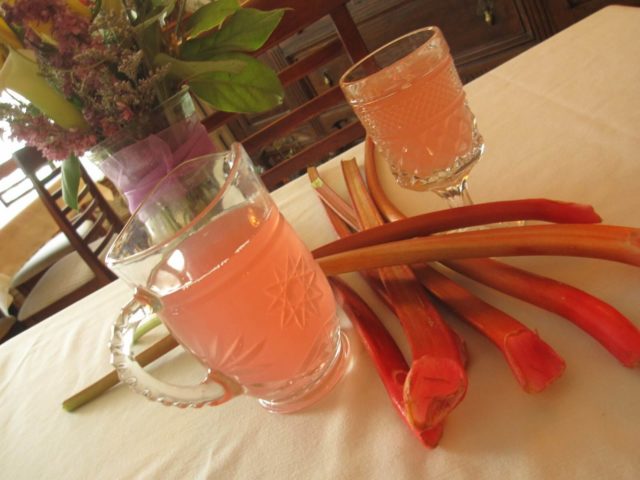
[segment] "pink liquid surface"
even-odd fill
[[[435,171],[449,168],[457,158],[467,153],[472,147],[473,115],[465,103],[465,94],[448,50],[429,49],[424,45],[402,59],[363,79],[348,88],[351,92],[347,94],[353,108],[374,141],[378,151],[392,167],[394,173],[403,172],[423,178],[431,176]]]
[[[266,396],[275,388],[312,374],[331,360],[336,350],[338,324],[335,315],[335,302],[326,278],[289,224],[275,211],[265,220],[250,207],[243,207],[226,213],[186,240],[155,273],[153,291],[168,290],[179,281],[181,287],[162,296],[161,317],[176,339],[207,366],[234,378],[258,396]]]

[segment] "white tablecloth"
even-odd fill
[[[640,379],[638,370],[623,368],[597,343],[563,319],[476,285],[474,290],[535,329],[565,358],[568,367],[563,377],[543,394],[523,394],[497,351],[487,341],[455,318],[446,317],[466,340],[470,354],[468,396],[447,420],[444,438],[436,450],[423,449],[394,411],[367,355],[343,317],[353,348],[353,367],[344,379],[323,401],[301,413],[282,415],[269,414],[248,396],[216,408],[183,410],[155,405],[119,386],[72,414],[62,410],[61,401],[110,370],[106,344],[114,316],[132,292],[118,281],[0,346],[0,478],[13,479],[59,478],[240,479],[266,478],[283,479],[495,478],[526,479],[567,478],[640,479]],[[487,143],[487,153],[471,174],[472,192],[477,202],[512,198],[543,197],[592,203],[608,223],[640,227],[640,156],[640,9],[609,7],[469,84],[466,91]],[[640,326],[640,269],[603,261],[541,257],[514,259],[517,264],[579,286],[609,302]],[[332,239],[331,229],[305,178],[298,180],[273,193],[280,207],[311,248]],[[177,352],[153,364],[153,372],[168,380],[197,381],[202,373],[185,354]],[[408,213],[443,206],[433,195],[404,193],[388,185],[390,193]],[[355,283],[397,336],[402,338],[392,317],[359,283]],[[342,191],[337,160],[320,169],[327,180]],[[350,153],[362,158],[359,146]]]

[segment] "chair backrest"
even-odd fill
[[[123,227],[122,221],[104,198],[97,186],[81,165],[81,188],[78,195],[79,211],[74,210],[64,204],[62,197],[62,168],[49,163],[36,148],[26,147],[15,152],[13,158],[32,183],[40,198],[60,229],[64,233],[75,250],[94,273],[99,284],[105,285],[117,278],[105,265],[99,256],[107,247],[112,239]],[[82,236],[76,229],[88,220],[92,221],[93,225],[88,233]],[[42,177],[37,174],[48,163],[51,167],[51,171]]]
[[[283,19],[266,44],[257,52],[256,57],[271,50],[324,17],[329,16],[337,32],[337,38],[326,41],[293,63],[283,61],[284,66],[277,73],[285,88],[301,80],[346,53],[349,64],[358,61],[368,54],[368,49],[346,6],[349,0],[249,0],[243,6],[267,10],[278,8],[287,8]],[[262,116],[270,119],[265,125],[243,138],[237,138],[256,162],[260,163],[259,154],[262,149],[307,123],[311,122],[321,114],[346,102],[338,85],[334,85],[318,95],[307,81],[305,91],[314,97],[282,113]],[[310,165],[319,163],[340,148],[364,137],[364,129],[354,116],[352,123],[337,126],[324,134],[320,133],[317,140],[276,165],[262,165],[268,169],[261,176],[269,189],[273,189]],[[237,118],[238,114],[216,112],[203,121],[209,131],[215,130]]]
[[[33,187],[30,183],[27,178],[15,173],[19,170],[15,163],[11,161],[8,161],[0,164],[0,203],[6,207],[8,207],[26,195],[33,191]]]

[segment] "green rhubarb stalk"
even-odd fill
[[[111,372],[81,391],[64,401],[62,405],[66,411],[71,412],[88,403],[119,383],[119,378],[116,371],[112,370]],[[154,361],[170,351],[178,345],[174,338],[169,335],[167,335],[136,356],[136,361],[143,367]]]

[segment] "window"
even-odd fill
[[[19,197],[32,188],[31,184],[25,177],[21,170],[13,167],[13,162],[11,158],[12,153],[23,146],[22,142],[13,141],[8,139],[8,134],[3,137],[0,136],[0,190],[1,194],[0,205],[0,228],[9,221],[38,196],[33,191],[16,200],[15,199]],[[0,102],[10,103],[16,101],[4,91],[0,97]],[[2,123],[1,127],[5,132],[9,130],[7,123]]]

